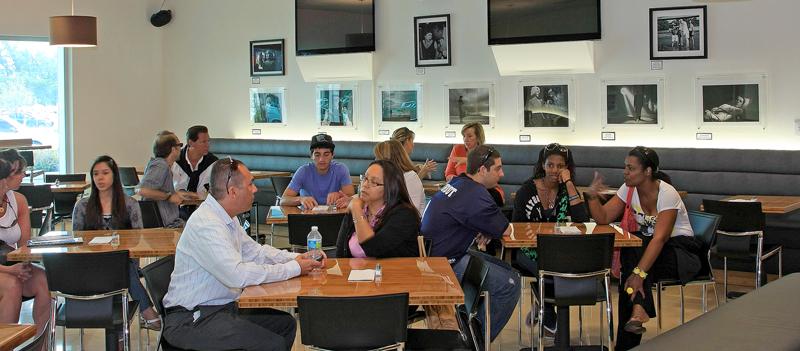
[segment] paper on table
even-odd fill
[[[621,234],[624,234],[624,232],[622,228],[617,225],[613,223],[612,223],[609,225]]]
[[[335,263],[334,266],[328,269],[327,272],[329,274],[340,276],[342,276],[342,272],[340,267],[339,266],[338,260],[333,259]]]
[[[375,269],[364,269],[362,270],[351,270],[350,274],[347,281],[373,281],[375,277]]]
[[[586,234],[592,234],[596,226],[596,223],[594,222],[584,222],[584,224],[586,228]]]
[[[727,200],[730,202],[756,202],[759,200],[756,198],[751,198],[749,199],[735,199]]]
[[[106,245],[111,243],[113,238],[112,236],[100,236],[93,238],[89,243],[89,245]]]
[[[312,212],[325,212],[329,211],[333,209],[333,206],[325,205],[318,205],[313,208],[312,207]]]
[[[557,227],[557,232],[561,234],[566,234],[575,235],[582,234],[582,233],[579,228],[575,227]]]

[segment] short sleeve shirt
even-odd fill
[[[328,170],[325,174],[319,174],[316,169],[315,165],[311,163],[301,166],[293,176],[288,187],[302,196],[313,196],[319,204],[327,204],[327,195],[332,192],[337,192],[344,186],[352,184],[349,169],[343,164],[332,161]]]
[[[659,181],[659,191],[657,201],[657,213],[667,210],[676,210],[678,211],[671,237],[680,236],[693,236],[693,232],[688,218],[688,214],[685,206],[677,190],[671,185],[663,181]],[[646,214],[642,208],[638,194],[638,190],[635,187],[630,206],[634,213],[635,220],[640,226],[641,231],[644,235],[653,236],[658,217]],[[628,190],[628,186],[624,184],[618,189],[617,196],[625,203]]]
[[[140,182],[140,187],[171,193],[175,192],[171,170],[164,158],[157,157],[150,160],[145,170],[143,177]],[[183,220],[179,218],[179,206],[166,200],[156,200],[163,222],[166,227],[182,227],[184,224]]]
[[[424,236],[432,240],[431,255],[448,257],[450,259],[458,259],[465,255],[474,238],[479,233],[499,240],[510,224],[485,187],[463,174],[454,178],[432,197],[423,215],[421,229]]]

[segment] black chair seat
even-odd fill
[[[105,300],[82,301],[74,300],[70,300],[59,307],[56,317],[56,326],[63,326],[69,328],[101,328],[105,329],[107,326],[105,318],[98,318],[97,311],[99,309],[105,308],[109,302]],[[122,309],[119,299],[115,299],[112,310],[113,325],[118,326],[123,326],[122,313]],[[128,305],[128,322],[132,320],[138,310],[139,304],[135,301],[129,300]],[[66,318],[67,310],[69,310],[70,317]]]
[[[715,257],[721,258],[726,257],[729,259],[738,259],[751,261],[757,258],[757,254],[755,249],[749,251],[745,253],[741,252],[731,252],[720,250],[718,250],[717,246],[713,246],[711,250],[711,254]],[[766,255],[782,247],[779,245],[772,245],[768,246],[764,246],[762,255]]]
[[[408,329],[407,333],[406,350],[472,350],[463,338],[461,332],[454,330],[442,330],[420,329]]]

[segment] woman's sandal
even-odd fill
[[[643,326],[643,322],[638,320],[632,319],[626,322],[624,326],[624,330],[627,332],[635,334],[640,335],[646,332],[646,328]]]

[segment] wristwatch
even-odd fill
[[[637,266],[633,270],[633,274],[635,274],[644,279],[646,278],[648,274]]]
[[[170,198],[173,193],[174,195],[174,192],[170,191],[166,191],[168,192],[164,192],[168,195],[167,196],[165,200],[166,201],[168,201]]]

